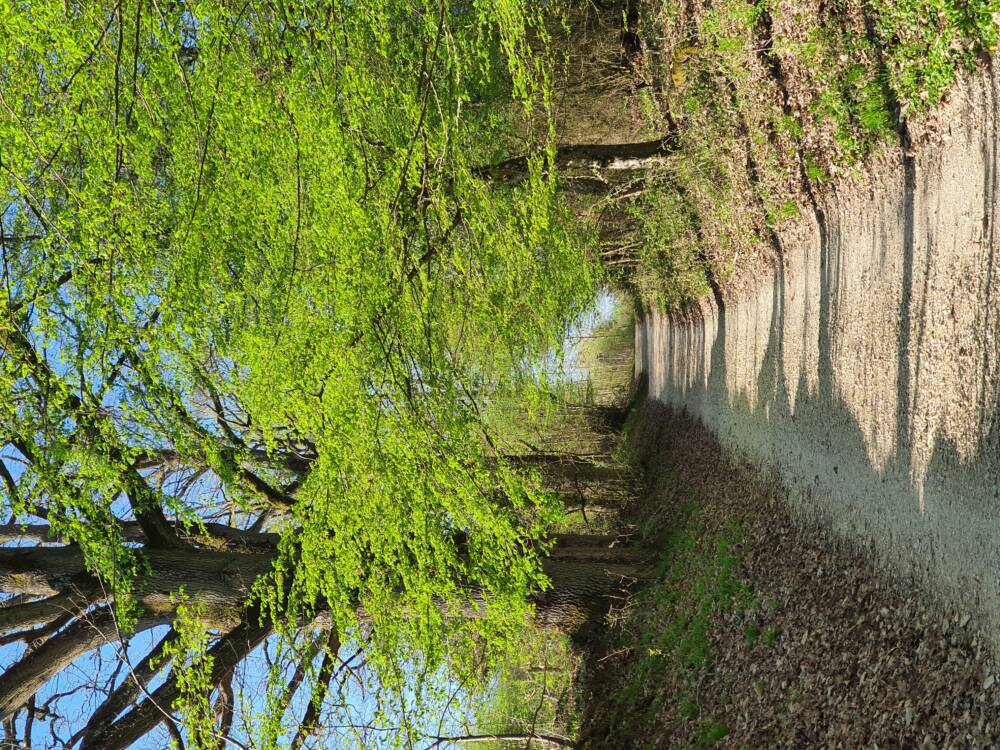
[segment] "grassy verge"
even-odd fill
[[[662,409],[646,403],[634,414],[622,453],[643,476],[644,495],[631,517],[635,535],[646,548],[659,550],[659,568],[622,608],[611,615],[605,644],[584,670],[588,692],[581,748],[607,747],[610,741],[623,748],[688,748],[700,750],[718,745],[732,746],[733,711],[726,698],[710,688],[714,676],[726,671],[726,654],[736,647],[768,660],[781,638],[776,624],[777,600],[752,588],[747,571],[747,554],[753,554],[742,509],[761,489],[738,471],[715,477],[718,448],[707,435],[684,420],[667,420]]]
[[[841,174],[856,172],[877,147],[900,139],[904,123],[928,117],[962,70],[980,63],[996,49],[999,0],[696,0],[689,4],[649,0],[642,4],[643,32],[649,43],[642,73],[651,84],[638,91],[655,130],[677,134],[678,152],[648,181],[646,191],[632,204],[632,214],[639,220],[633,244],[638,247],[633,282],[646,305],[671,310],[706,295],[712,283],[723,285],[734,276],[750,275],[780,254],[780,231],[811,207],[824,187]]]
[[[995,665],[982,636],[967,628],[969,617],[947,609],[913,586],[894,581],[859,550],[833,542],[819,526],[804,525],[789,514],[785,491],[774,478],[724,453],[712,435],[686,415],[647,402],[631,434],[632,453],[645,473],[647,491],[632,520],[647,546],[661,551],[660,573],[615,614],[603,649],[586,663],[586,709],[581,721],[581,750],[687,748],[1000,747],[999,693],[984,688],[994,684]]]
[[[684,503],[679,506],[675,522],[663,545],[659,580],[636,595],[626,611],[620,613],[614,631],[618,649],[630,650],[631,657],[607,703],[609,734],[621,738],[623,747],[641,747],[655,737],[668,736],[696,748],[709,748],[729,733],[724,714],[702,696],[698,686],[703,675],[712,669],[714,656],[711,643],[712,622],[719,617],[749,618],[754,607],[752,594],[740,577],[740,521],[729,521],[717,529],[706,525],[696,504]],[[748,624],[748,637],[770,639],[774,635]]]

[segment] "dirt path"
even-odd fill
[[[1000,265],[997,261],[1000,154],[1000,69],[990,64],[967,75],[935,114],[933,132],[921,134],[916,153],[893,146],[867,164],[858,180],[845,179],[819,197],[817,207],[797,228],[779,232],[785,257],[775,270],[760,274],[753,287],[724,294],[680,315],[650,314],[640,327],[639,361],[655,398],[691,413],[718,435],[723,445],[781,473],[797,516],[818,522],[851,541],[872,546],[882,566],[933,590],[970,615],[1000,645],[1000,303]]]
[[[791,518],[782,486],[747,465],[726,458],[713,436],[691,419],[655,403],[646,403],[630,438],[638,464],[644,468],[648,489],[633,520],[645,543],[664,550],[661,579],[645,588],[615,617],[605,648],[590,661],[588,707],[581,734],[583,748],[967,748],[1000,747],[1000,693],[987,652],[967,618],[932,604],[909,588],[892,583],[859,553],[835,546],[818,529],[800,526]]]

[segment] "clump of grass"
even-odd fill
[[[714,618],[725,613],[748,610],[753,600],[740,575],[740,543],[742,534],[739,522],[730,523],[719,529],[707,528],[696,505],[686,503],[675,513],[676,525],[664,543],[659,567],[660,581],[637,595],[633,610],[634,648],[640,656],[632,662],[630,673],[612,700],[618,730],[639,737],[662,729],[662,710],[672,711],[681,721],[690,724],[689,732],[696,748],[709,748],[727,734],[727,726],[716,718],[702,718],[706,708],[700,703],[696,687],[699,679],[712,666],[711,629]],[[673,686],[673,706],[663,706],[664,694],[663,685]],[[646,711],[637,719],[635,706],[646,705]]]
[[[725,724],[718,722],[705,722],[700,726],[696,746],[699,749],[710,747],[718,742],[729,733],[729,729]]]
[[[665,190],[652,192],[647,198],[635,206],[635,213],[642,221],[642,252],[639,269],[633,280],[643,299],[661,309],[676,309],[710,292],[709,278],[710,270],[706,265],[692,218],[692,210],[677,193]]]
[[[717,533],[702,534],[696,510],[688,506],[688,527],[674,532],[668,542],[661,565],[666,567],[666,584],[657,590],[655,606],[665,616],[661,630],[654,638],[663,655],[670,655],[676,663],[687,669],[696,671],[710,666],[709,629],[713,615],[729,611],[746,599],[748,592],[739,577],[738,545],[741,533],[737,521]]]
[[[868,6],[875,19],[875,26],[885,48],[888,82],[906,114],[923,112],[943,97],[960,69],[969,66],[980,52],[993,53],[997,43],[997,23],[995,15],[1000,11],[1000,3],[995,0],[869,0]]]

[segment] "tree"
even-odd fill
[[[207,681],[209,692],[230,679],[239,663],[273,632],[276,624],[262,617],[258,606],[247,606],[255,579],[267,575],[279,558],[277,534],[246,532],[222,526],[211,529],[211,540],[192,538],[189,550],[168,550],[146,545],[142,553],[148,568],[133,584],[140,614],[130,630],[134,633],[179,620],[128,675],[115,685],[73,737],[85,748],[126,748],[166,720],[185,691],[173,675],[154,691],[145,688],[172,656],[182,663],[185,655],[167,648],[182,634],[184,613],[196,613],[200,625],[215,631],[208,654]],[[81,551],[75,545],[0,549],[0,575],[4,591],[22,597],[0,611],[0,625],[6,641],[23,640],[34,645],[0,677],[0,714],[6,721],[30,701],[45,683],[81,655],[121,636],[113,607],[99,577],[89,572]],[[614,537],[561,535],[542,565],[553,586],[534,598],[540,623],[562,627],[578,627],[589,620],[615,585],[634,576],[642,563],[638,554],[614,547]],[[340,648],[340,631],[327,622],[329,641],[323,663],[311,676],[319,682],[314,689],[325,691]],[[199,744],[209,743],[214,735],[226,735],[225,729],[187,727]],[[302,717],[298,725],[304,732],[315,726],[318,708]],[[20,531],[51,542],[47,527]],[[303,672],[316,655],[307,651],[299,655]],[[181,706],[181,716],[192,708]],[[131,706],[145,692],[145,699]]]
[[[294,674],[272,664],[255,746],[305,743],[316,728],[344,643],[363,641],[365,657],[384,684],[406,694],[412,673],[436,669],[452,652],[496,654],[509,646],[534,601],[542,617],[563,621],[608,586],[608,575],[634,571],[635,558],[603,539],[549,538],[556,505],[531,474],[496,452],[482,407],[487,398],[514,398],[533,382],[533,364],[590,296],[595,276],[556,191],[559,157],[546,116],[548,73],[541,20],[518,0],[479,4],[403,0],[380,3],[77,2],[22,2],[0,10],[0,167],[6,198],[0,221],[3,289],[0,293],[0,477],[9,517],[3,537],[22,546],[0,549],[0,590],[10,596],[0,614],[5,642],[26,644],[0,679],[0,711],[8,733],[31,741],[33,725],[55,716],[61,698],[50,690],[42,706],[34,696],[83,654],[154,628],[162,635],[149,652],[95,677],[78,724],[52,741],[121,749],[163,723],[177,746],[219,747],[229,734],[237,699],[230,684],[239,663],[270,637]],[[311,699],[290,727],[289,707],[297,690]],[[481,165],[502,165],[503,180]]]

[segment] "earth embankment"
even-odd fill
[[[958,84],[937,115],[934,137],[922,137],[920,150],[893,148],[866,164],[863,177],[817,195],[814,214],[782,238],[783,260],[768,278],[758,278],[756,288],[729,295],[724,291],[694,307],[672,314],[650,314],[636,327],[637,372],[648,378],[650,397],[690,413],[716,434],[725,449],[779,473],[788,489],[793,513],[871,551],[882,565],[972,617],[996,643],[1000,643],[1000,266],[997,256],[1000,79],[990,64]]]

